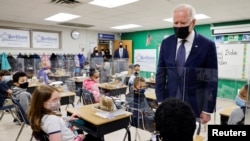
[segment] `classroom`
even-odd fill
[[[74,139],[67,139],[71,141],[85,140],[78,135],[80,134],[89,135],[97,140],[108,141],[130,140],[151,141],[154,136],[161,131],[156,130],[155,115],[158,108],[167,98],[174,97],[187,103],[191,107],[196,118],[193,141],[206,141],[210,136],[210,132],[219,125],[250,124],[249,96],[250,60],[250,31],[249,0],[219,0],[202,1],[192,0],[159,0],[155,1],[147,0],[37,0],[33,1],[27,0],[7,0],[1,1],[0,10],[0,69],[0,140],[34,140],[31,114],[33,98],[40,88],[55,89],[59,94],[59,106],[56,110],[64,121],[77,113],[77,119],[70,122],[79,132]],[[184,10],[180,7],[174,10],[179,4],[187,4],[193,6]],[[137,98],[135,93],[141,93],[141,89],[144,96]],[[135,99],[147,104],[139,103],[135,109]],[[144,114],[144,110],[150,110],[151,115]],[[44,131],[50,140],[54,141],[50,135]],[[20,89],[26,92],[20,97]],[[184,46],[184,58],[181,50]],[[221,131],[219,127],[213,131]],[[136,84],[138,79],[138,89]]]

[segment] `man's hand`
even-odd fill
[[[202,124],[205,124],[211,120],[211,115],[207,113],[202,112],[200,115],[200,120]]]

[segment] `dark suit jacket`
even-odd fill
[[[123,54],[124,55],[120,56],[119,49],[119,48],[115,50],[114,54],[114,58],[118,59],[121,58],[129,58],[128,53],[128,51],[127,50],[123,48]]]
[[[177,70],[176,65],[176,54],[177,38],[173,35],[163,40],[161,46],[160,51],[157,71],[156,78],[156,85],[155,89],[156,91],[157,101],[160,102],[169,97],[176,97],[178,87],[182,89],[182,99],[190,104],[196,115],[199,118],[201,111],[212,113],[214,110],[216,102],[218,83],[218,68],[216,48],[214,42],[195,32],[195,36],[191,50],[184,67],[185,67],[184,74],[180,76]]]

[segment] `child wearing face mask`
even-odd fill
[[[49,141],[93,141],[98,140],[93,137],[94,136],[89,135],[89,134],[85,136],[85,135],[79,132],[75,132],[74,127],[70,126],[68,128],[69,123],[79,118],[79,114],[75,113],[73,113],[70,117],[66,118],[62,118],[60,112],[59,114],[58,110],[60,107],[60,95],[57,89],[51,86],[43,85],[39,85],[35,90],[32,97],[31,102],[31,107],[28,113],[28,120],[29,118],[31,129],[32,127],[34,137],[38,140],[39,140],[38,136],[42,131],[46,133],[48,135]]]
[[[130,91],[131,89],[130,90],[131,86],[133,86],[134,81],[135,77],[139,76],[140,69],[140,65],[138,64],[136,64],[132,67],[134,67],[132,75],[130,77],[128,83]]]
[[[244,124],[245,116],[246,102],[248,100],[247,96],[248,98],[249,88],[249,84],[248,86],[247,84],[243,86],[240,90],[235,99],[236,106],[237,104],[239,107],[232,111],[232,112],[229,117],[228,124],[231,125],[242,125]]]
[[[155,130],[154,125],[154,111],[150,110],[152,109],[150,108],[144,93],[145,93],[146,82],[144,78],[140,77],[135,77],[133,85],[133,89],[130,93],[126,95],[126,100],[129,106],[130,107],[141,110],[143,115],[144,125],[146,130],[150,132],[152,132]],[[137,111],[131,111],[133,112],[132,119],[132,125],[142,127],[142,123],[140,121],[138,124],[138,117],[141,121],[141,113]]]
[[[9,72],[5,70],[0,70],[0,80],[1,78],[0,85],[0,107],[5,106],[12,105],[13,103],[11,99],[12,90],[10,89],[6,83],[10,81],[10,72]]]
[[[89,78],[83,80],[83,88],[87,90],[93,94],[95,102],[99,102],[100,98],[100,92],[98,87],[99,79],[99,72],[97,72],[94,68],[90,68],[89,73]]]
[[[37,74],[37,78],[40,79],[38,80],[44,84],[48,84],[47,85],[51,82],[50,81],[48,77],[48,75],[46,69],[46,63],[45,62],[41,62],[39,65],[40,68]]]
[[[13,82],[15,86],[12,88],[13,94],[14,97],[18,100],[20,104],[23,108],[26,113],[30,106],[30,104],[31,95],[28,91],[27,93],[27,89],[29,85],[27,78],[27,74],[23,72],[16,72],[13,76]]]

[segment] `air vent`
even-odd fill
[[[52,3],[58,6],[61,6],[69,8],[73,8],[80,5],[87,2],[85,1],[87,0],[81,1],[83,0],[79,1],[81,0],[51,0],[51,4]]]
[[[61,23],[57,23],[58,25],[67,26],[75,27],[86,28],[92,27],[95,25],[82,24],[74,23],[65,22]]]
[[[52,3],[61,4],[74,4],[81,3],[79,1],[75,0],[51,0]]]

